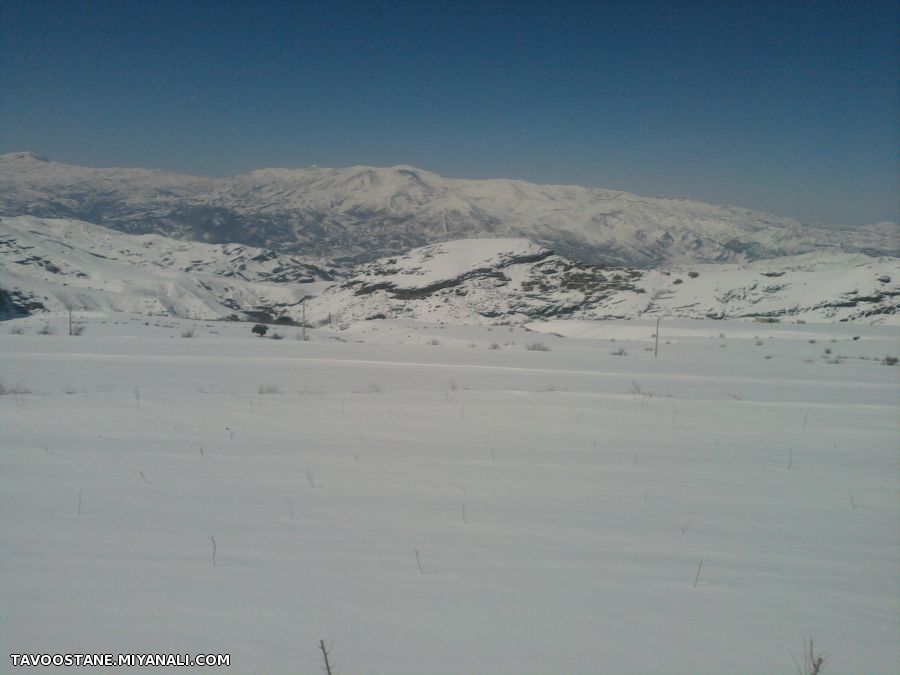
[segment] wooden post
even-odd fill
[[[657,358],[658,353],[659,331],[659,327],[661,318],[658,318],[656,324],[655,343],[654,354],[654,358]]]
[[[320,640],[320,644],[319,646],[322,653],[325,665],[325,670],[327,675],[332,675],[331,667],[328,658],[329,654],[325,647],[324,640]]]

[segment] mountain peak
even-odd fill
[[[0,155],[0,160],[5,161],[10,161],[23,160],[43,162],[52,162],[50,158],[28,151],[8,153]]]

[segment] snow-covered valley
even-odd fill
[[[230,653],[232,672],[320,672],[319,639],[330,645],[332,664],[346,673],[557,672],[697,673],[794,672],[806,636],[828,655],[826,672],[888,673],[900,662],[897,573],[900,551],[897,460],[899,373],[884,358],[900,356],[897,327],[860,324],[766,324],[662,319],[658,358],[654,358],[655,321],[556,321],[528,326],[452,326],[400,321],[370,321],[330,330],[277,327],[282,340],[254,337],[248,324],[87,312],[74,317],[84,334],[70,337],[62,313],[5,321],[0,332],[0,507],[5,545],[0,550],[0,644],[5,653]]]

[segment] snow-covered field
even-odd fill
[[[658,359],[653,357],[654,322],[552,322],[527,331],[520,327],[459,327],[376,321],[294,339],[300,328],[279,328],[283,341],[252,337],[249,325],[115,315],[84,317],[85,334],[69,337],[63,316],[7,321],[0,326],[0,526],[0,648],[9,653],[230,653],[233,673],[321,673],[320,638],[332,646],[332,664],[344,673],[794,673],[805,636],[829,655],[825,673],[891,673],[900,665],[899,368],[881,364],[885,356],[900,356],[900,329],[889,326],[765,324],[663,319]]]

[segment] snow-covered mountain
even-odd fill
[[[26,217],[0,218],[0,319],[43,310],[60,311],[67,307],[83,311],[122,311],[199,318],[223,318],[233,314],[249,316],[274,316],[331,283],[331,272],[296,256],[279,256],[271,251],[234,244],[217,245],[178,241],[155,235],[129,235],[81,221]]]
[[[742,264],[702,264],[655,270],[588,265],[576,263],[520,238],[485,240],[461,240],[422,247],[403,256],[384,259],[361,266],[354,275],[305,302],[308,321],[351,323],[362,319],[405,318],[431,322],[468,323],[520,322],[554,318],[602,319],[671,316],[694,318],[779,318],[795,320],[894,322],[900,315],[900,260],[855,254],[807,254]]]
[[[737,264],[702,264],[655,269],[597,266],[574,262],[525,239],[469,239],[434,244],[356,267],[345,277],[303,258],[237,244],[209,244],[179,241],[156,235],[129,235],[81,221],[24,217],[0,218],[0,318],[72,307],[81,311],[121,311],[210,319],[229,317],[302,320],[304,310],[309,323],[348,322],[376,318],[409,318],[431,322],[468,323],[520,322],[551,318],[628,318],[644,316],[674,316],[700,318],[789,317],[818,321],[864,320],[881,322],[900,315],[900,260],[855,254],[819,253]]]
[[[345,168],[267,169],[228,178],[204,178],[140,169],[97,169],[58,163],[27,153],[0,155],[0,215],[72,218],[97,223],[128,233],[157,233],[181,239],[223,244],[232,242],[329,259],[346,264],[397,254],[428,243],[466,238],[505,237],[525,238],[581,262],[601,262],[646,267],[667,263],[738,262],[818,251],[863,252],[875,255],[900,255],[900,231],[897,224],[885,223],[859,228],[822,228],[738,207],[716,206],[686,199],[647,197],[598,188],[539,185],[513,180],[454,180],[408,166],[386,168],[358,167]]]

